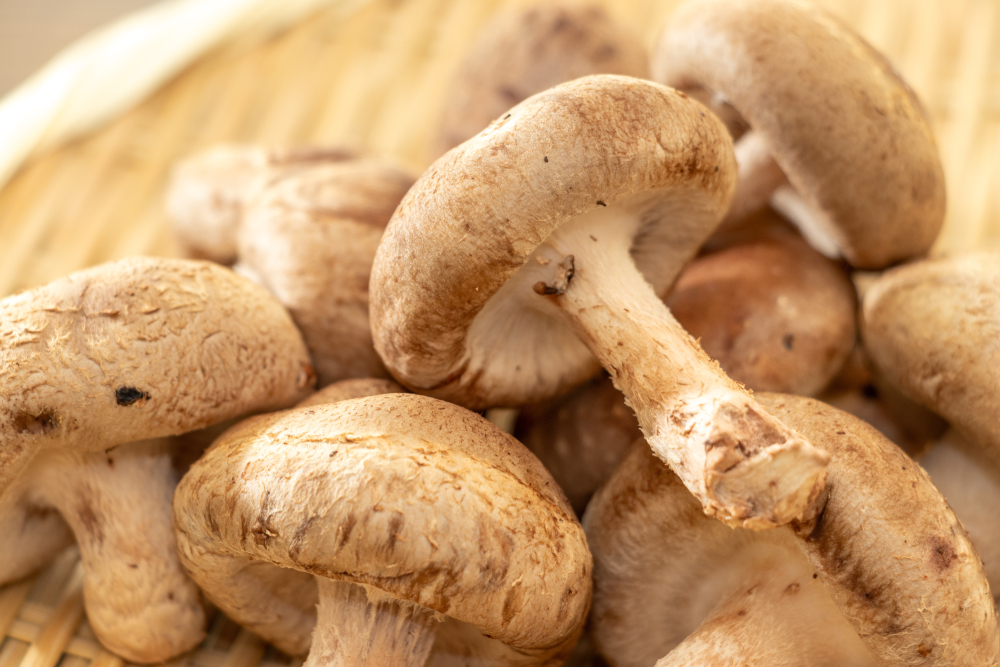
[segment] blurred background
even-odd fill
[[[0,0],[0,95],[4,95],[38,69],[59,50],[87,32],[130,11],[152,4],[154,0]]]

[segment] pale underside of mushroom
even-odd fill
[[[765,393],[759,398],[772,414],[793,425],[833,455],[830,467],[830,491],[822,513],[813,523],[756,534],[728,530],[705,518],[669,472],[642,450],[633,453],[591,502],[584,519],[595,560],[595,602],[593,619],[602,653],[622,664],[652,664],[658,652],[677,644],[684,659],[669,657],[662,664],[732,664],[739,644],[757,647],[735,664],[785,665],[830,664],[969,665],[996,665],[1000,648],[995,609],[979,558],[962,526],[924,472],[903,453],[865,423],[811,399]],[[776,624],[767,619],[776,607],[794,606],[812,598],[818,612],[822,607],[810,586],[820,586],[836,613],[818,622],[824,630],[810,635],[794,630],[815,617],[802,611]],[[822,648],[827,626],[835,628],[838,613],[864,646],[844,657]],[[755,560],[765,563],[782,553],[786,559],[780,575],[754,576],[745,569]],[[687,627],[693,634],[657,644],[664,633],[660,628],[681,624],[690,609],[700,610]],[[793,634],[766,648],[757,642],[773,630],[784,628]],[[819,657],[783,649],[801,642],[820,646]],[[655,597],[658,581],[664,598],[660,603],[638,602],[641,592]],[[720,554],[727,557],[733,580],[722,574]],[[837,638],[829,648],[849,649],[852,642]],[[764,629],[737,630],[760,619]],[[861,659],[867,651],[875,659],[870,664]],[[752,662],[756,653],[764,656],[763,662]],[[646,619],[652,605],[654,618]]]

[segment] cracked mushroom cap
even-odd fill
[[[861,328],[865,347],[873,363],[888,380],[910,398],[940,415],[975,445],[988,451],[995,460],[1000,460],[1000,342],[1000,254],[984,252],[944,259],[918,262],[887,272],[868,289],[863,299]]]
[[[173,168],[166,195],[166,206],[174,231],[185,250],[193,257],[208,259],[224,264],[233,264],[237,258],[237,234],[246,206],[256,192],[272,176],[292,172],[301,168],[353,158],[355,154],[349,150],[318,148],[279,149],[240,144],[222,144],[195,154],[177,163]]]
[[[250,270],[289,311],[307,343],[321,386],[349,377],[375,377],[388,375],[372,344],[368,312],[368,287],[371,265],[385,227],[398,204],[413,182],[413,177],[385,160],[366,158],[300,168],[260,189],[253,203],[247,206],[238,234],[240,265]]]
[[[799,0],[711,0],[686,3],[676,12],[658,42],[652,61],[653,79],[681,89],[703,89],[721,95],[744,117],[806,204],[817,212],[849,263],[860,268],[879,268],[928,251],[945,218],[945,194],[943,172],[933,135],[919,100],[882,55],[838,20]]]
[[[618,25],[599,6],[578,6],[552,4],[526,8],[497,17],[478,36],[472,49],[465,57],[445,99],[435,157],[470,139],[511,108],[530,96],[567,81],[594,74],[616,74],[648,79],[647,55],[638,38]]]
[[[850,353],[856,340],[856,295],[851,281],[838,266],[812,249],[802,239],[791,236],[783,239],[760,239],[697,258],[681,273],[666,303],[682,326],[692,334],[710,357],[717,360],[728,375],[753,390],[813,396],[829,384]]]
[[[182,480],[174,499],[175,527],[182,559],[194,579],[224,611],[246,617],[248,609],[260,614],[247,626],[291,653],[301,653],[309,643],[304,634],[313,625],[313,610],[282,602],[254,576],[263,562],[317,575],[320,588],[319,621],[312,642],[312,656],[325,655],[338,640],[344,656],[367,650],[368,633],[341,635],[323,623],[334,616],[351,625],[345,604],[333,604],[334,597],[397,607],[452,617],[438,646],[470,655],[490,653],[523,665],[538,664],[566,655],[580,633],[589,606],[591,561],[583,533],[562,493],[535,458],[516,441],[480,417],[457,406],[426,397],[394,394],[312,406],[249,420],[227,432]],[[385,632],[380,613],[371,611],[376,619],[366,631]],[[349,582],[362,586],[345,588],[333,582]]]
[[[705,517],[671,472],[641,448],[636,449],[591,502],[584,520],[595,562],[595,596],[592,622],[598,647],[615,667],[638,665],[821,665],[996,665],[1000,647],[993,601],[978,557],[960,523],[922,469],[866,423],[812,399],[766,393],[758,398],[769,410],[831,453],[829,494],[823,512],[810,524],[757,533],[729,529]]]
[[[0,301],[0,379],[5,389],[0,401],[0,524],[18,526],[9,532],[0,556],[0,583],[18,578],[43,565],[67,539],[66,524],[79,544],[85,572],[84,593],[89,620],[101,642],[128,660],[158,662],[196,646],[205,632],[199,593],[177,562],[170,525],[170,499],[175,480],[168,446],[161,436],[186,432],[253,411],[286,407],[309,393],[314,378],[305,347],[286,312],[265,290],[210,262],[135,257],[99,266]]]

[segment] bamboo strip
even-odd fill
[[[83,568],[78,565],[69,583],[64,590],[60,602],[48,623],[42,628],[21,661],[19,667],[55,667],[63,653],[84,613],[82,588],[83,580]]]
[[[30,580],[15,583],[0,590],[0,637],[9,634],[9,630],[17,617],[28,596],[33,582]]]

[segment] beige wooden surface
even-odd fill
[[[280,144],[314,142],[349,144],[392,156],[418,170],[428,164],[427,148],[440,108],[440,97],[459,59],[486,20],[501,8],[525,4],[530,0],[372,0],[348,16],[334,6],[284,34],[264,40],[254,34],[205,57],[147,101],[96,134],[49,153],[26,167],[0,192],[0,296],[45,282],[88,265],[136,253],[175,254],[162,205],[163,188],[170,165],[178,157],[221,140]],[[937,247],[941,252],[1000,245],[1000,3],[996,0],[821,0],[820,4],[832,10],[885,52],[923,98],[939,138],[948,181],[948,222]],[[27,582],[0,589],[0,667],[50,667],[60,660],[67,667],[109,667],[121,662],[100,649],[81,614],[78,567],[75,552],[68,552],[46,571]],[[208,641],[197,651],[174,662],[202,667],[278,666],[288,661],[222,617],[215,617]],[[649,44],[677,0],[600,0],[609,12]]]

